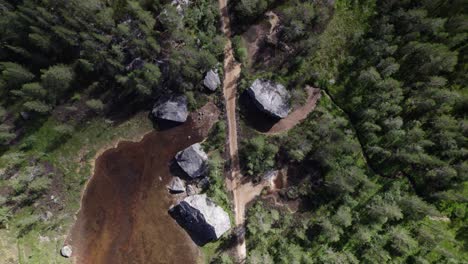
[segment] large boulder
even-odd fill
[[[249,95],[252,97],[257,107],[262,111],[277,118],[285,118],[288,114],[290,110],[289,100],[290,98],[290,94],[283,85],[273,82],[269,80],[265,80],[257,79],[253,83],[248,90]]]
[[[187,98],[182,95],[180,96],[174,96],[169,98],[165,98],[158,101],[153,108],[152,113],[155,118],[169,121],[178,122],[180,123],[185,122],[188,116],[187,102]]]
[[[185,185],[183,181],[178,177],[174,177],[171,181],[167,186],[170,192],[174,193],[178,193],[185,192]]]
[[[230,229],[230,220],[228,215],[222,208],[218,206],[204,194],[200,195],[196,195],[188,196],[178,204],[172,207],[169,211],[170,215],[184,228],[198,245],[203,245],[209,242],[217,239]]]
[[[187,175],[192,178],[196,178],[202,176],[206,169],[206,165],[207,155],[202,149],[200,143],[196,143],[181,151],[176,154],[175,158],[178,164]]]
[[[213,70],[209,70],[211,71],[208,71],[204,79],[204,83],[203,81],[204,86],[208,88],[209,90],[214,91],[221,85],[221,82],[218,73]]]

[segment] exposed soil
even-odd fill
[[[184,124],[167,130],[150,132],[139,142],[120,142],[117,147],[107,150],[97,159],[93,176],[88,183],[82,198],[81,208],[78,214],[77,219],[65,243],[73,246],[73,259],[75,263],[85,264],[94,263],[196,263],[201,259],[201,254],[198,248],[188,235],[168,214],[169,207],[176,202],[174,197],[167,192],[166,186],[171,179],[170,164],[176,152],[194,143],[202,141],[218,118],[219,110],[210,102],[201,109],[205,114],[199,119],[197,114],[191,114],[188,120]]]
[[[238,189],[242,176],[240,170],[238,148],[236,112],[237,88],[237,81],[240,75],[241,68],[239,63],[235,62],[231,39],[230,41],[231,33],[230,20],[228,11],[227,0],[219,0],[219,7],[221,15],[222,29],[223,32],[227,38],[227,40],[224,51],[224,69],[223,92],[226,108],[226,114],[228,122],[228,144],[230,164],[230,175],[226,179],[226,186],[228,190],[232,192],[233,204],[234,204],[235,224],[237,226],[243,226],[244,220],[244,207],[241,200],[242,194]],[[243,262],[247,255],[245,242],[242,238],[240,243],[235,247],[238,262]]]
[[[247,124],[248,125],[258,131],[265,134],[276,134],[286,132],[304,120],[315,108],[317,103],[321,96],[320,89],[306,86],[306,89],[308,96],[304,104],[293,108],[286,118],[282,119],[274,118],[267,114],[259,110],[257,106],[253,102],[249,95],[245,91],[240,98],[240,103],[242,106],[242,110],[244,118]]]
[[[246,44],[247,52],[247,60],[250,68],[257,60],[257,55],[259,50],[264,44],[264,39],[268,34],[270,30],[270,26],[267,22],[263,22],[256,25],[251,26],[242,36]]]
[[[270,11],[265,14],[268,20],[251,26],[242,36],[246,43],[248,64],[249,67],[259,63],[263,63],[267,64],[270,59],[274,56],[275,49],[267,49],[266,47],[267,43],[278,43],[277,37],[279,22],[280,22],[279,17],[272,11]]]
[[[310,112],[311,112],[315,109],[317,102],[321,96],[320,89],[307,86],[306,89],[308,96],[305,104],[293,110],[286,118],[282,119],[273,125],[266,133],[269,134],[275,134],[285,132],[291,129],[299,123],[305,119],[306,119]]]

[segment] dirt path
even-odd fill
[[[251,181],[242,183],[242,176],[240,172],[239,155],[238,151],[237,124],[236,120],[237,82],[240,75],[241,65],[235,61],[232,45],[230,40],[231,34],[229,13],[227,7],[227,0],[219,0],[219,6],[221,14],[223,32],[227,38],[225,49],[223,91],[225,102],[228,127],[228,143],[230,162],[230,171],[228,177],[226,177],[226,186],[231,193],[232,191],[236,226],[243,226],[245,221],[245,213],[246,205],[261,194],[262,190],[267,187],[271,188],[275,186],[275,178],[264,180],[260,183],[254,185]],[[286,118],[274,126],[267,133],[273,134],[289,130],[305,118],[315,107],[316,103],[320,96],[320,90],[311,87],[307,87],[308,96],[306,104],[298,108]],[[247,256],[245,239],[241,239],[241,243],[237,244],[236,249],[236,256],[238,263],[244,263]],[[278,22],[278,18],[274,13],[270,13],[269,15],[271,22],[270,33],[272,33]]]
[[[244,213],[245,207],[240,200],[241,194],[239,189],[241,176],[240,171],[238,149],[236,114],[236,102],[237,98],[236,94],[237,90],[236,87],[238,78],[239,78],[241,69],[240,64],[235,61],[232,45],[230,38],[231,37],[230,22],[227,5],[227,0],[219,0],[219,4],[222,20],[222,28],[223,32],[227,38],[225,49],[223,91],[225,101],[228,124],[229,152],[231,163],[230,176],[226,178],[226,183],[228,190],[232,191],[235,214],[235,226],[243,225],[244,221]],[[246,246],[244,241],[236,246],[236,252],[239,262],[244,262],[246,255]]]
[[[289,114],[286,118],[282,119],[272,126],[270,130],[264,134],[276,134],[280,133],[285,132],[291,129],[306,118],[307,118],[308,114],[315,109],[317,102],[321,96],[320,89],[307,86],[306,89],[308,96],[305,104],[295,110]]]

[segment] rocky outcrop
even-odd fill
[[[221,85],[221,82],[218,73],[213,70],[209,70],[211,71],[208,71],[204,79],[204,83],[203,81],[204,86],[208,88],[209,90],[214,91]]]
[[[172,207],[169,211],[170,215],[184,228],[198,245],[203,245],[209,242],[217,239],[230,229],[230,220],[228,215],[222,208],[218,206],[204,194],[200,195],[196,195],[188,196],[178,204]]]
[[[72,253],[72,247],[69,245],[67,245],[61,248],[60,253],[63,257],[67,258],[71,257]]]
[[[185,185],[183,181],[178,177],[173,177],[173,178],[169,184],[167,186],[170,192],[174,193],[178,193],[185,192]]]
[[[207,157],[206,153],[202,149],[200,143],[196,143],[181,151],[176,154],[175,158],[178,164],[182,169],[189,177],[194,178],[202,176],[206,169],[206,163]]]
[[[152,111],[153,116],[158,119],[161,119],[169,121],[178,122],[180,123],[185,122],[188,116],[187,101],[185,96],[181,95],[182,96],[175,96],[159,100],[155,105]]]
[[[289,101],[290,97],[289,93],[283,85],[273,82],[269,80],[265,80],[257,79],[252,84],[248,90],[249,95],[252,97],[257,107],[262,111],[277,118],[285,118],[288,114],[290,110]]]

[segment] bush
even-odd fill
[[[44,176],[43,177],[39,177],[33,180],[28,186],[30,191],[36,194],[40,194],[47,190],[50,185],[52,181],[48,177]]]
[[[6,110],[2,107],[0,105],[0,122],[6,115]]]
[[[103,105],[102,101],[96,99],[93,99],[86,101],[86,105],[91,109],[96,112],[99,112],[103,110],[104,106],[104,103]]]
[[[249,175],[254,176],[257,180],[262,176],[260,175],[270,169],[272,169],[275,163],[274,159],[278,151],[278,147],[267,142],[264,136],[257,136],[257,137],[244,141],[241,151],[241,155],[242,160],[245,165],[246,173]]]
[[[46,104],[42,102],[38,101],[29,101],[24,104],[25,109],[29,111],[33,111],[39,113],[47,113],[50,109],[50,107]]]
[[[15,134],[7,132],[0,132],[0,144],[7,144],[12,140],[15,138]]]
[[[60,64],[61,65],[56,65],[51,67],[44,71],[41,77],[43,87],[48,91],[50,99],[55,106],[58,101],[69,88],[74,77],[74,74],[71,68],[68,66]]]
[[[226,141],[226,124],[224,121],[220,121],[215,124],[211,130],[207,139],[203,144],[204,149],[208,151],[218,149],[222,149]]]
[[[233,45],[235,59],[241,63],[245,63],[247,59],[248,54],[247,50],[244,46],[242,38],[239,36],[235,36],[232,41],[232,45]]]

